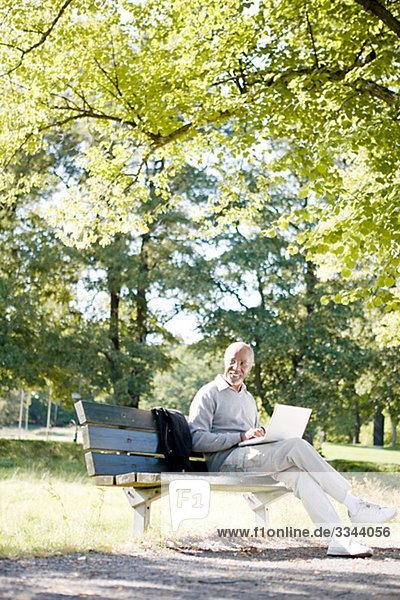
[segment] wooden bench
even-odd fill
[[[134,535],[144,533],[150,522],[151,503],[166,493],[166,486],[162,486],[161,474],[168,472],[164,458],[160,451],[157,429],[153,415],[149,411],[94,402],[78,401],[75,408],[82,430],[83,446],[88,474],[98,486],[115,486],[123,489],[130,504],[134,510]],[[257,525],[264,526],[268,524],[268,508],[270,504],[290,491],[282,483],[278,483],[270,477],[257,474],[236,473],[231,475],[223,473],[206,474],[212,490],[235,491],[241,492],[254,513]],[[192,453],[191,462],[195,472],[179,476],[194,478],[207,471],[203,455]]]

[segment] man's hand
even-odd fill
[[[241,441],[243,441],[255,438],[264,436],[265,432],[264,428],[260,427],[262,428],[252,428],[245,432],[241,434]]]

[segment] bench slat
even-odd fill
[[[139,409],[104,404],[96,402],[79,401],[75,403],[75,409],[81,426],[90,423],[102,425],[109,425],[115,427],[135,428],[153,431],[156,431],[156,423],[151,412]]]
[[[126,429],[115,429],[110,427],[92,426],[84,426],[82,429],[83,449],[135,452],[146,454],[162,454],[159,446],[158,435],[156,432],[148,431],[138,431]]]
[[[111,486],[115,485],[115,476],[110,476],[106,475],[108,476],[100,476],[94,477],[95,484],[98,486]]]
[[[258,474],[253,474],[249,473],[243,476],[243,474],[229,475],[222,473],[209,473],[201,474],[189,472],[185,474],[173,474],[173,480],[182,478],[183,482],[189,478],[195,479],[204,477],[210,484],[213,489],[222,489],[229,488],[229,490],[234,490],[253,489],[267,491],[271,490],[286,489],[284,484],[275,480],[269,476],[261,476]],[[161,485],[163,476],[159,473],[133,473],[120,474],[116,476],[116,485],[120,486],[136,484],[151,485],[153,486]]]
[[[142,455],[111,454],[91,452],[85,454],[86,464],[89,476],[110,475],[116,475],[129,472],[167,472],[167,467],[163,458],[151,457]]]

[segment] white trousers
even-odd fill
[[[302,502],[312,520],[316,524],[337,524],[341,522],[340,518],[330,501],[327,494],[342,503],[350,487],[346,479],[335,470],[307,441],[297,438],[292,438],[284,441],[235,448],[222,465],[220,471],[236,471],[261,473],[272,476],[275,480],[284,482]]]

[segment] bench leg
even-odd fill
[[[269,508],[267,504],[254,511],[255,519],[255,525],[258,526],[264,527],[268,527],[270,518]]]
[[[255,516],[255,525],[267,527],[269,524],[269,505],[274,501],[290,491],[284,488],[282,489],[277,489],[271,492],[257,492],[255,493],[251,492],[242,494],[243,496],[253,511]]]
[[[143,535],[150,524],[150,519],[151,503],[162,495],[160,488],[142,489],[136,490],[138,489],[127,487],[123,488],[126,496],[130,504],[134,510],[134,515],[133,532],[134,536]]]

